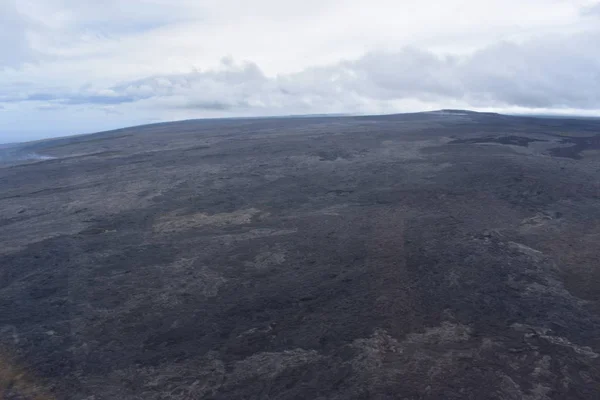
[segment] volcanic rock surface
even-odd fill
[[[546,119],[448,111],[395,116],[184,121],[25,144],[19,151],[39,159],[26,161],[21,157],[0,166],[0,394],[8,399],[382,399],[595,399],[600,393],[600,120]]]

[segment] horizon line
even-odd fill
[[[478,111],[467,109],[460,109],[445,108],[432,110],[394,113],[372,114],[338,113],[306,114],[271,115],[255,116],[210,117],[202,118],[192,118],[186,119],[144,123],[137,125],[129,125],[117,128],[105,130],[55,136],[39,139],[29,140],[21,142],[0,142],[0,147],[8,147],[27,144],[33,144],[47,141],[71,138],[90,135],[111,133],[129,129],[140,128],[158,125],[199,121],[257,120],[264,119],[285,119],[302,118],[306,119],[315,118],[351,118],[374,117],[388,117],[393,116],[443,113],[459,115],[460,113],[473,114],[505,116],[537,118],[544,119],[566,119],[589,120],[600,120],[600,115],[594,116],[575,114],[547,113],[504,113],[489,111]]]

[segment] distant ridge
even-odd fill
[[[502,114],[490,112],[480,112],[468,110],[454,109],[442,109],[440,110],[432,111],[427,113],[434,114],[459,115],[473,115],[471,116],[480,115],[497,116],[501,116]]]
[[[312,119],[317,120],[347,118],[356,118],[364,120],[374,120],[387,121],[401,119],[412,120],[426,118],[457,117],[469,117],[482,119],[488,117],[498,119],[518,118],[564,120],[597,121],[600,117],[588,116],[566,115],[509,113],[483,112],[463,109],[449,109],[385,114],[348,114],[340,113],[275,115],[234,117],[200,118],[168,121],[152,122],[102,131],[77,134],[72,134],[22,142],[0,144],[0,149],[26,145],[31,149],[36,150],[55,145],[58,140],[65,143],[80,140],[88,140],[93,137],[97,136],[118,135],[134,129],[145,129],[175,124],[184,125],[201,123],[206,124],[220,124],[235,121],[245,121],[254,122],[264,120],[286,120],[303,119],[308,120]]]

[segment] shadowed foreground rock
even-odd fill
[[[485,114],[448,112],[378,117],[192,121],[154,125],[28,144],[17,150],[44,159],[0,165],[0,344],[0,390],[7,399],[414,399],[594,399],[600,394],[600,122],[591,120],[536,119]]]

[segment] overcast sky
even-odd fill
[[[144,123],[191,118],[328,113],[386,113],[449,108],[463,108],[509,112],[541,112],[600,115],[600,2],[585,0],[253,0],[0,0],[0,143],[88,132]]]

